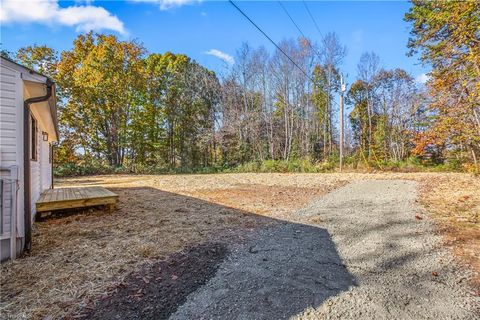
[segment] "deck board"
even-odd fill
[[[54,210],[78,208],[101,205],[115,205],[118,201],[118,195],[102,187],[96,186],[94,187],[59,188],[53,189],[49,189],[43,192],[36,204],[37,212],[54,211]]]

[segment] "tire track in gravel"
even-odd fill
[[[472,293],[465,280],[470,276],[468,270],[463,270],[455,264],[450,253],[441,246],[441,237],[435,234],[433,223],[425,215],[419,220],[420,210],[416,205],[416,183],[412,181],[394,180],[368,180],[351,183],[328,194],[303,209],[292,214],[292,221],[316,221],[315,225],[292,222],[284,222],[276,226],[261,230],[240,246],[232,247],[231,254],[220,266],[215,276],[188,297],[186,302],[170,319],[416,319],[478,319],[480,299]]]

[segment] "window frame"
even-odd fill
[[[30,121],[30,151],[29,149],[30,155],[30,160],[33,161],[37,161],[38,159],[38,123],[34,116],[32,115],[31,114]]]

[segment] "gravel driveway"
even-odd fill
[[[467,285],[468,271],[460,269],[454,262],[451,256],[440,244],[440,238],[435,233],[431,222],[415,205],[416,183],[411,181],[391,180],[369,180],[355,182],[326,195],[306,208],[291,215],[299,223],[285,222],[255,234],[244,244],[230,249],[232,254],[222,262],[215,276],[195,292],[189,295],[186,302],[172,315],[170,319],[379,319],[476,319],[480,317],[479,298],[473,294]],[[316,221],[307,225],[299,221]]]

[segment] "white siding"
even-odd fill
[[[0,62],[0,165],[4,170],[0,170],[0,178],[5,180],[2,207],[2,218],[0,244],[0,256],[2,260],[9,256],[9,239],[11,227],[10,222],[11,218],[10,209],[16,203],[16,222],[17,249],[21,248],[21,240],[24,236],[24,172],[23,161],[25,151],[29,154],[31,150],[23,150],[23,119],[24,101],[31,93],[35,96],[41,95],[45,90],[44,85],[45,77],[34,74],[8,60],[1,58]],[[43,191],[51,186],[51,167],[49,161],[49,143],[42,140],[42,131],[50,132],[50,137],[57,137],[52,131],[53,126],[48,103],[34,105],[33,113],[38,120],[37,143],[37,161],[31,161],[31,189],[32,219],[36,213],[35,206],[36,202]],[[16,183],[17,187],[13,189],[8,169],[15,165],[18,171]],[[11,204],[12,195],[16,188],[17,202]]]
[[[31,189],[32,219],[34,219],[36,212],[36,203],[42,192],[51,187],[51,166],[49,162],[49,141],[43,141],[43,137],[42,132],[46,131],[46,129],[41,121],[39,121],[39,115],[35,105],[30,106],[32,111],[31,113],[37,121],[37,125],[36,144],[37,148],[36,153],[37,156],[35,160],[30,161],[31,167]]]
[[[0,75],[0,94],[1,98],[0,117],[0,146],[1,150],[0,161],[0,166],[6,166],[18,164],[17,159],[17,140],[18,132],[21,128],[16,121],[17,118],[18,104],[16,91],[20,80],[20,74],[2,65]]]
[[[22,126],[22,105],[23,101],[22,96],[22,81],[20,77],[20,72],[14,70],[2,64],[0,70],[0,166],[8,168],[15,165],[21,168],[22,164],[23,153],[21,149],[21,143],[23,135]],[[11,201],[12,197],[12,187],[10,181],[10,172],[3,170],[0,174],[0,178],[4,180],[4,187],[2,215],[3,226],[1,226],[2,234],[2,239],[10,235],[10,212],[12,205]],[[21,196],[19,191],[17,202],[17,221],[23,222],[20,216],[19,210],[23,210],[23,195]],[[19,173],[23,174],[23,170]],[[22,229],[21,234],[24,234]],[[24,176],[20,175],[19,178]]]
[[[31,161],[31,171],[30,175],[31,183],[31,203],[32,220],[36,212],[36,201],[37,201],[39,197],[41,192],[40,177],[40,165],[38,160],[36,161]],[[37,134],[37,142],[38,140],[38,132]],[[37,150],[38,148],[38,143],[37,145]],[[37,152],[38,154],[38,149]]]
[[[40,155],[39,160],[40,158],[41,174],[41,187],[42,191],[43,191],[50,188],[51,186],[51,180],[52,176],[51,174],[50,151],[49,142],[47,141],[41,141],[40,144]]]
[[[32,219],[34,219],[36,212],[36,203],[42,192],[51,187],[51,166],[49,162],[49,141],[43,141],[43,137],[42,133],[46,130],[42,122],[38,120],[39,116],[34,104],[31,106],[32,114],[37,120],[37,125],[36,144],[37,148],[36,152],[37,156],[36,160],[30,161],[31,167],[31,189]]]
[[[48,153],[44,151],[46,147],[48,151],[48,142],[44,142],[42,139],[42,135],[41,133],[44,129],[39,121],[37,121],[38,129],[36,137],[37,141],[37,158],[35,161],[31,161],[31,189],[32,219],[34,219],[36,212],[36,203],[40,196],[42,192],[50,187],[50,185],[44,182],[46,175],[50,173],[50,169],[45,165],[45,153],[47,153],[46,163],[48,164]]]

